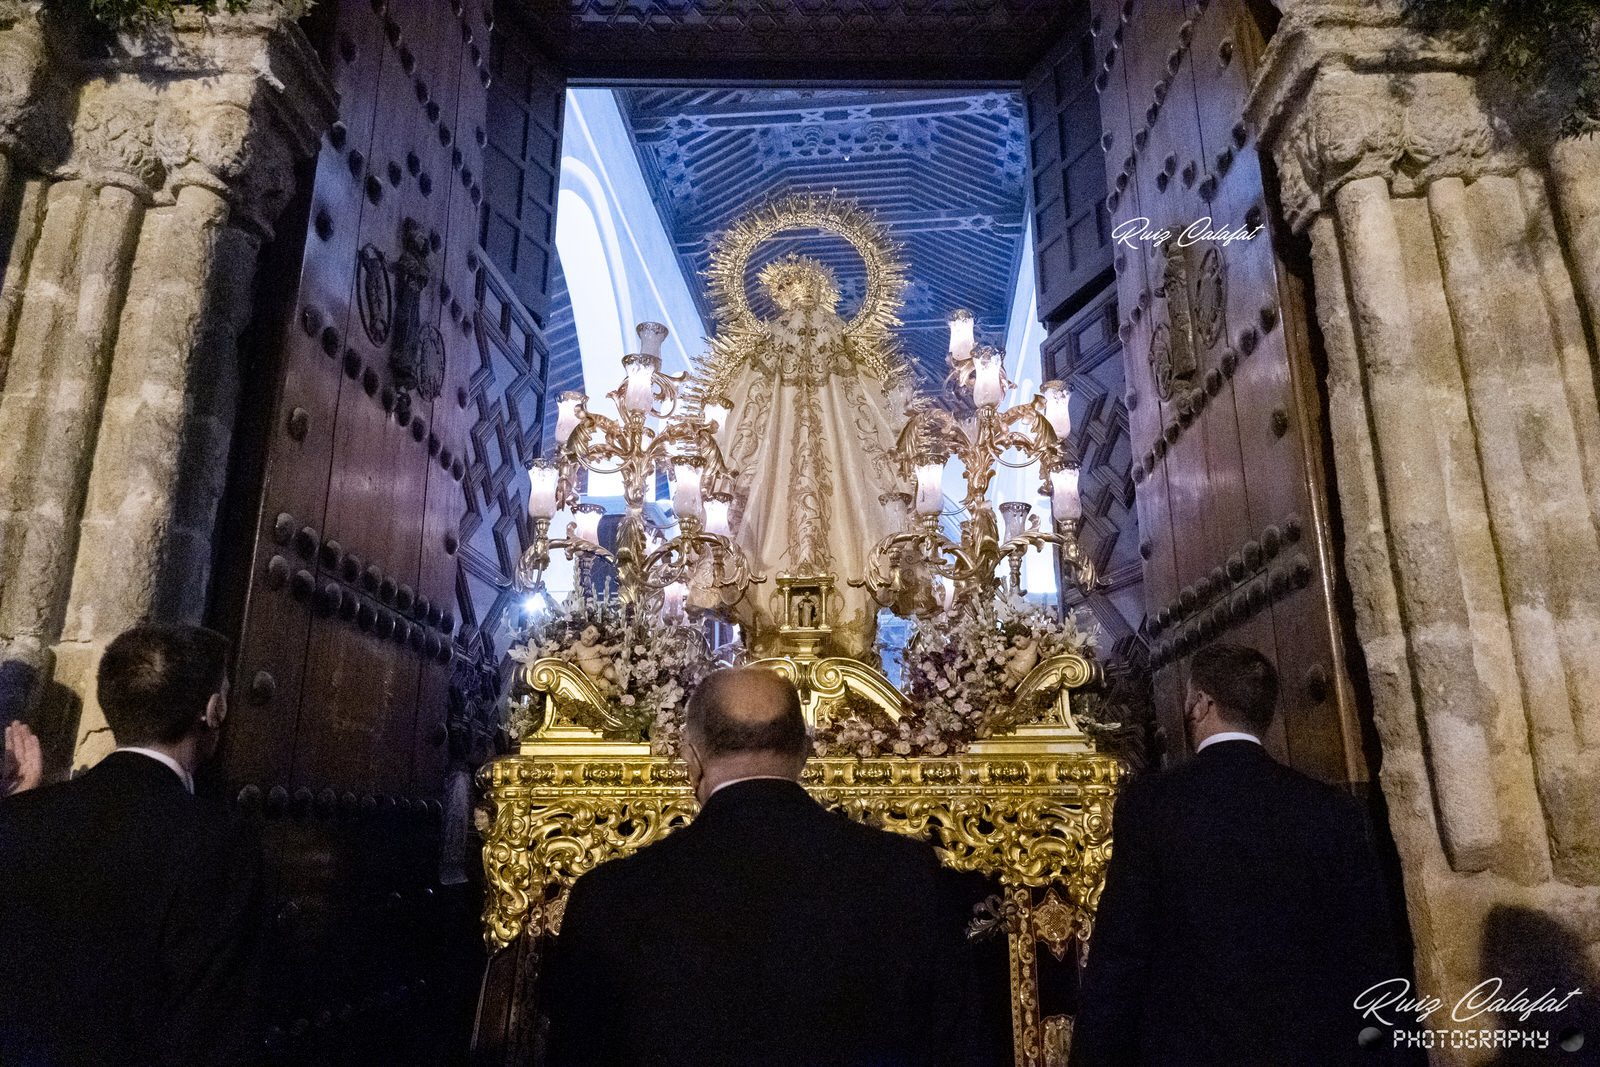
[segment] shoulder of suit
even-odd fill
[[[829,810],[828,815],[841,824],[841,832],[858,842],[862,847],[879,851],[909,865],[938,865],[938,858],[933,846],[924,840],[865,824],[837,810]]]
[[[692,823],[666,835],[632,853],[602,862],[580,876],[579,880],[584,882],[588,892],[599,891],[626,884],[638,877],[647,876],[647,872],[665,860],[669,862],[691,841]]]

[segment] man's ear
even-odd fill
[[[213,730],[219,729],[226,715],[226,706],[224,694],[220,690],[209,698],[203,717],[203,722],[206,727]]]

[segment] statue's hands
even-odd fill
[[[40,784],[43,774],[42,751],[38,738],[28,726],[20,722],[12,722],[5,729],[3,766],[0,766],[0,797],[13,795],[36,787]]]

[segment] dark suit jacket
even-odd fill
[[[235,831],[225,811],[191,797],[172,769],[142,754],[118,752],[73,780],[0,801],[0,1062],[9,1067],[72,1065],[225,1064],[241,1061],[254,1044],[249,989],[261,861],[253,840]]]
[[[1185,764],[1131,784],[1115,806],[1113,852],[1093,934],[1073,1042],[1073,1063],[1082,1067],[1133,1065],[1301,1067],[1375,1063],[1377,1054],[1360,1048],[1357,1037],[1365,1025],[1351,1001],[1372,982],[1399,976],[1379,872],[1358,807],[1349,797],[1278,763],[1254,742],[1235,740],[1210,745]]]
[[[942,903],[936,855],[928,845],[864,826],[822,808],[797,783],[754,779],[715,792],[693,824],[625,859],[604,864],[579,879],[571,892],[545,985],[550,1020],[550,1062],[561,1067],[680,1065],[687,1067],[925,1067],[954,1059],[956,963],[963,928]]]

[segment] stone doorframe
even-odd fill
[[[1483,77],[1481,50],[1422,34],[1402,20],[1395,0],[1289,1],[1252,94],[1249,116],[1260,144],[1278,165],[1284,218],[1296,232],[1309,233],[1315,273],[1315,304],[1328,355],[1328,397],[1347,574],[1382,747],[1381,780],[1402,862],[1420,986],[1450,1003],[1487,977],[1502,977],[1513,991],[1526,961],[1559,952],[1592,999],[1600,923],[1600,410],[1594,372],[1600,305],[1600,141],[1553,139],[1544,121]],[[1522,977],[1541,989],[1564,971]],[[1436,1053],[1436,1062],[1474,1062],[1458,1053]]]
[[[206,606],[218,504],[224,487],[238,395],[238,337],[251,312],[257,259],[295,185],[295,166],[310,154],[334,114],[331,86],[287,5],[269,0],[243,14],[205,16],[181,9],[170,25],[115,43],[71,16],[77,5],[0,0],[0,255],[4,256],[0,309],[0,716],[25,715],[44,728],[52,772],[92,761],[111,746],[93,696],[93,675],[108,639],[141,618],[199,622]]]

